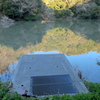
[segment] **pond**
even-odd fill
[[[9,66],[13,66],[15,70],[15,66],[21,55],[24,54],[32,53],[36,51],[42,51],[38,53],[41,53],[43,51],[49,53],[56,53],[56,52],[60,53],[64,53],[71,64],[76,71],[80,70],[82,72],[83,78],[91,82],[95,82],[100,83],[100,68],[99,64],[97,64],[100,60],[100,20],[69,20],[71,21],[63,20],[65,21],[59,20],[55,20],[57,21],[46,21],[48,22],[42,21],[38,21],[30,22],[32,21],[22,22],[16,22],[15,24],[8,27],[3,27],[5,26],[0,24],[0,73],[3,73]],[[5,72],[6,74],[8,73],[6,72]],[[13,75],[13,74],[14,73],[10,74]]]

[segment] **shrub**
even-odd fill
[[[0,100],[3,98],[8,91],[9,90],[8,85],[8,83],[2,83],[0,80]]]
[[[82,13],[80,16],[80,18],[85,19],[90,19],[91,17],[92,16],[88,13]]]
[[[37,0],[37,6],[33,7],[28,6],[28,4],[25,6],[27,7],[21,7],[25,5],[23,4],[26,3],[24,4],[28,3],[22,0],[15,1],[11,0],[4,0],[6,1],[1,0],[0,4],[0,8],[1,14],[2,12],[4,16],[5,15],[12,19],[17,20],[32,20],[33,21],[37,19],[41,18],[39,12],[40,14],[41,8],[40,4],[41,4],[40,0]]]
[[[73,99],[71,100],[99,100],[100,98],[99,94],[95,93],[90,93],[86,94],[84,93],[80,93],[82,94],[77,94],[72,97]]]
[[[48,7],[53,9],[56,10],[63,10],[68,9],[72,7],[77,4],[82,4],[84,0],[48,0],[50,1],[46,0],[42,0]]]
[[[93,10],[92,8],[91,15],[91,19],[96,19],[100,17],[100,7],[99,6],[95,7]]]
[[[9,0],[5,1],[4,0],[4,4],[3,1],[0,6],[0,9],[2,13],[12,19],[15,19],[16,21],[16,18],[20,18],[20,14],[21,14],[18,10],[18,5],[15,5],[11,0],[7,1]]]
[[[83,9],[81,9],[77,12],[78,11],[75,12],[74,10],[74,14],[77,16],[79,16],[79,18],[88,19],[96,19],[100,18],[100,6],[97,6],[92,8],[89,10],[88,8],[85,12]],[[74,6],[74,8],[75,8],[75,7]],[[73,10],[73,9],[72,8],[72,10]],[[77,10],[77,9],[76,8],[76,10]]]
[[[9,94],[6,94],[2,100],[26,100],[19,95],[20,94],[14,93],[12,95],[8,93]]]
[[[26,14],[25,16],[24,14],[23,20],[27,21],[32,20],[30,21],[35,21],[36,20],[34,16],[32,15],[30,15]]]
[[[60,98],[60,100],[72,100],[71,96],[69,95],[64,94],[64,96],[63,94]]]
[[[84,81],[84,83],[88,89],[89,91],[95,93],[93,92],[97,93],[95,92],[100,93],[100,83],[95,83]]]
[[[60,100],[60,96],[58,95],[54,95],[52,98],[52,100]]]
[[[67,9],[69,10],[55,10],[55,17],[57,18],[66,17],[73,16],[73,12],[72,14],[71,10]]]
[[[100,0],[95,0],[95,2],[99,7],[100,5]]]

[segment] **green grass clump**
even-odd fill
[[[100,95],[100,83],[94,83],[85,81],[84,83],[87,88],[89,91],[89,92],[94,93],[99,93]]]
[[[2,100],[3,97],[4,99],[4,97],[9,90],[8,85],[8,83],[2,83],[0,80],[0,100]]]

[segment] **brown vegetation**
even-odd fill
[[[24,48],[25,47],[20,47],[16,52],[14,49],[4,46],[0,46],[0,73],[2,73],[8,68],[9,64],[14,62],[17,61],[22,54],[27,54],[29,51],[30,53],[33,48],[32,46],[28,46]]]

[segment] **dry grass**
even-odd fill
[[[33,50],[33,46],[20,47],[18,50],[13,50],[15,49],[4,46],[0,46],[0,73],[2,73],[8,68],[10,63],[12,63],[16,61],[20,58],[21,55],[26,54],[29,52],[31,52]]]

